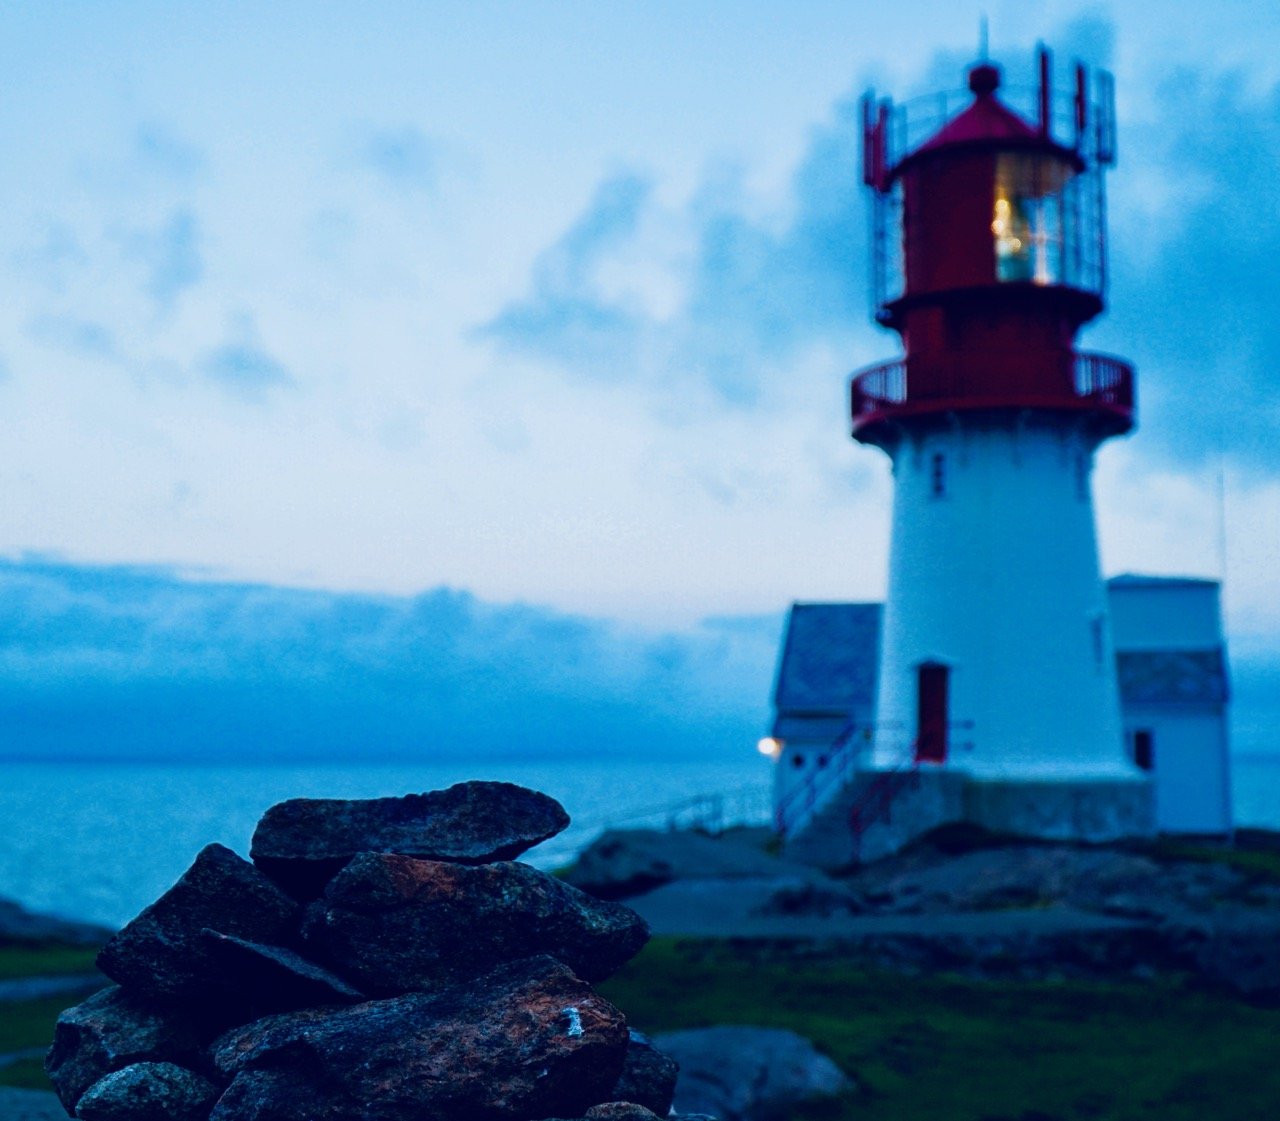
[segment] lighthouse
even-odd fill
[[[873,314],[901,337],[902,355],[853,374],[850,385],[852,437],[890,457],[893,499],[887,593],[876,633],[874,697],[862,690],[863,716],[844,698],[826,716],[848,721],[827,746],[798,738],[817,718],[791,698],[852,692],[848,678],[816,671],[825,644],[804,637],[822,630],[855,632],[871,605],[797,605],[793,610],[775,694],[780,718],[766,746],[778,755],[777,824],[795,854],[835,866],[889,851],[939,823],[962,820],[1021,835],[1092,840],[1149,834],[1156,827],[1152,774],[1135,759],[1122,717],[1107,588],[1100,571],[1091,482],[1096,451],[1135,426],[1135,373],[1123,359],[1077,349],[1078,332],[1104,310],[1107,262],[1104,175],[1116,156],[1111,76],[1077,65],[1057,84],[1049,51],[1040,49],[1034,87],[1006,91],[999,68],[984,59],[967,72],[967,90],[898,105],[869,93],[863,100],[863,179],[873,201]]]

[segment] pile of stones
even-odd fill
[[[116,983],[61,1015],[45,1065],[63,1107],[87,1121],[515,1121],[549,1118],[649,1121],[670,1111],[677,1069],[592,988],[636,954],[649,936],[644,920],[620,903],[598,900],[514,858],[569,824],[562,806],[543,794],[505,783],[473,782],[422,795],[370,800],[291,800],[270,808],[254,831],[249,862],[219,844],[206,847],[175,885],[109,940],[98,957],[99,968]]]

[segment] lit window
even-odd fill
[[[998,157],[995,195],[991,225],[996,259],[996,278],[1000,281],[1031,281],[1037,284],[1055,284],[1063,281],[1064,235],[1064,188],[1074,172],[1068,164],[1052,156],[1004,153]]]

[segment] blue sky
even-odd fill
[[[883,592],[890,490],[883,458],[846,438],[845,373],[895,352],[896,341],[867,322],[864,202],[857,187],[854,99],[868,83],[897,96],[958,84],[976,45],[979,5],[905,2],[876,8],[815,0],[788,11],[767,3],[321,4],[12,4],[0,9],[0,191],[0,474],[7,492],[0,510],[0,611],[48,624],[10,647],[2,687],[31,737],[92,744],[97,712],[120,744],[145,738],[128,714],[187,704],[221,672],[219,709],[278,742],[314,742],[314,731],[282,726],[267,695],[301,679],[337,682],[386,714],[385,735],[429,717],[431,692],[407,696],[403,666],[448,676],[452,663],[402,620],[450,606],[449,633],[489,636],[463,663],[512,686],[495,711],[510,720],[545,701],[546,724],[586,737],[628,723],[643,738],[733,751],[762,725],[779,618],[791,599],[878,598]],[[1253,3],[1099,4],[990,3],[992,53],[1016,75],[1039,38],[1117,73],[1121,162],[1111,178],[1112,312],[1083,341],[1138,363],[1142,409],[1140,432],[1102,452],[1096,477],[1105,569],[1222,574],[1218,488],[1224,483],[1228,627],[1256,727],[1280,656],[1280,482],[1273,434],[1280,423],[1280,224],[1275,220],[1280,148],[1280,14]],[[284,640],[252,644],[264,616],[227,602],[265,603]],[[101,628],[113,610],[134,624],[135,645]],[[556,673],[512,674],[503,649]]]

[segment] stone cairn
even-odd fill
[[[670,1112],[677,1066],[627,1026],[623,1014],[591,989],[636,954],[649,937],[645,921],[620,903],[598,900],[514,858],[569,824],[564,808],[548,796],[506,783],[470,782],[427,794],[372,800],[290,800],[268,809],[253,833],[250,862],[217,844],[204,848],[176,884],[109,940],[98,957],[99,968],[116,983],[61,1015],[45,1067],[68,1114],[90,1121],[526,1121],[546,1118],[651,1121]]]

